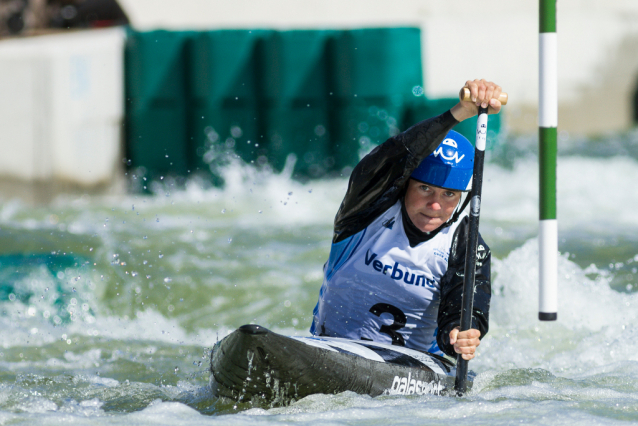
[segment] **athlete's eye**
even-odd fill
[[[422,185],[419,187],[421,191],[427,192],[430,191],[430,187],[426,185]]]
[[[456,192],[450,191],[446,191],[445,194],[446,197],[452,198],[456,196]]]

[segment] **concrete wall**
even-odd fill
[[[88,187],[107,186],[112,184],[121,161],[121,132],[123,120],[123,52],[125,33],[123,29],[107,29],[6,40],[0,41],[0,141],[0,179],[43,185],[56,183],[69,186]]]
[[[499,82],[510,95],[510,103],[505,114],[513,131],[534,132],[537,126],[538,71],[538,1],[488,0],[456,0],[452,1],[430,0],[240,0],[119,0],[135,28],[142,30],[160,28],[174,29],[235,28],[343,28],[408,25],[421,27],[423,31],[423,51],[426,94],[431,97],[453,96],[468,78],[482,77]],[[625,129],[631,126],[631,97],[638,81],[638,0],[559,0],[558,5],[559,71],[559,129],[579,133],[597,133]]]

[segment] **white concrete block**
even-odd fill
[[[0,109],[0,177],[36,181],[57,180],[83,186],[108,183],[114,179],[121,153],[121,126],[124,118],[123,107],[123,53],[125,38],[124,29],[115,28],[0,41]]]

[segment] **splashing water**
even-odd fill
[[[347,424],[437,424],[462,419],[479,424],[548,423],[588,424],[638,420],[638,356],[636,322],[638,254],[638,198],[617,182],[638,181],[638,161],[623,156],[559,158],[559,322],[537,322],[537,160],[522,155],[507,168],[493,162],[486,164],[481,231],[494,253],[494,274],[490,329],[469,367],[478,373],[473,392],[461,399],[432,396],[371,398],[354,394],[314,395],[286,407],[267,410],[213,398],[208,383],[208,353],[216,341],[242,324],[254,322],[286,335],[307,335],[332,237],[332,221],[347,187],[346,177],[301,183],[291,179],[293,158],[280,175],[232,160],[219,169],[226,184],[223,190],[193,179],[180,190],[170,178],[151,183],[155,196],[131,195],[75,198],[63,195],[48,206],[32,208],[8,199],[0,207],[0,323],[6,331],[0,335],[0,392],[0,422],[29,423],[36,419],[50,425],[80,420],[86,424],[278,424],[282,423]]]

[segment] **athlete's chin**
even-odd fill
[[[440,227],[443,222],[440,219],[436,218],[429,218],[429,220],[422,221],[421,223],[416,226],[423,232],[431,232],[435,230],[439,227]]]

